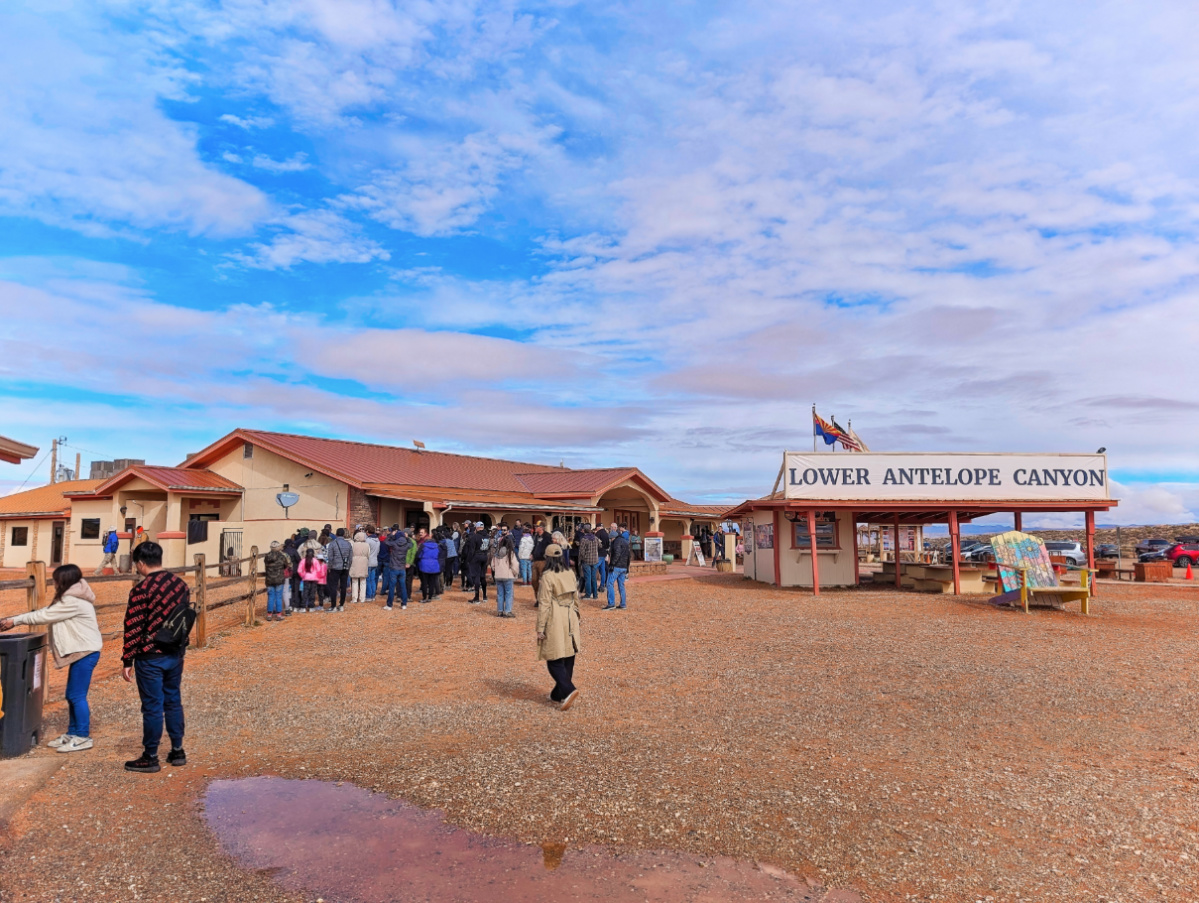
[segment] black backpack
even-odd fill
[[[154,642],[160,645],[181,647],[187,644],[188,639],[197,617],[197,612],[191,604],[190,597],[180,603],[174,611],[165,618],[161,626],[154,636]]]

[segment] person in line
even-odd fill
[[[522,539],[526,531],[523,526],[521,520],[516,519],[513,526],[510,531],[514,545],[518,550]]]
[[[440,599],[443,594],[445,585],[444,576],[445,570],[447,566],[447,558],[448,552],[442,540],[448,532],[445,527],[437,527],[432,536],[438,545],[438,554],[439,570],[435,577],[434,586],[434,601]]]
[[[122,676],[125,681],[133,682],[135,673],[143,720],[142,755],[124,764],[128,772],[155,773],[161,770],[158,755],[164,724],[172,745],[166,762],[173,766],[186,765],[186,755],[183,745],[185,724],[181,693],[187,637],[178,645],[161,643],[156,638],[166,619],[181,606],[190,604],[190,588],[180,577],[163,569],[161,545],[148,541],[136,547],[133,554],[134,565],[142,581],[130,590],[124,621],[124,638],[122,658]]]
[[[580,623],[577,587],[572,573],[564,566],[561,547],[552,543],[545,550],[545,566],[539,580],[537,625],[536,630],[539,658],[545,662],[555,685],[550,694],[551,701],[559,703],[560,710],[567,711],[578,699],[579,691],[572,682],[576,654],[580,651]]]
[[[387,541],[388,553],[387,570],[385,578],[387,582],[387,601],[384,607],[389,611],[393,610],[395,597],[398,591],[402,610],[406,610],[409,598],[409,586],[407,576],[407,563],[412,544],[404,531],[396,529]]]
[[[514,543],[510,534],[502,533],[494,547],[491,558],[491,568],[495,581],[496,590],[497,612],[500,617],[515,618],[512,606],[514,595],[514,583],[520,567]]]
[[[378,571],[379,565],[378,558],[381,546],[375,526],[369,525],[366,531],[366,541],[369,550],[368,559],[368,571],[366,579],[366,590],[365,601],[370,602],[374,600],[377,594],[378,586]]]
[[[471,555],[467,551],[468,546],[474,543],[472,539],[474,531],[473,523],[468,521],[463,526],[459,546],[459,574],[462,592],[468,592],[470,588],[470,580],[469,576]]]
[[[317,552],[309,548],[305,551],[303,560],[299,564],[297,571],[302,582],[302,591],[301,612],[307,612],[315,609],[319,611],[323,610],[321,602],[321,589],[327,578],[327,567],[322,558],[324,551]]]
[[[115,527],[111,525],[105,535],[102,548],[103,552],[102,561],[93,573],[93,576],[101,576],[105,569],[112,569],[115,573],[116,567],[116,559],[119,548],[119,538]]]
[[[349,592],[349,603],[360,603],[365,601],[366,591],[366,582],[369,571],[369,563],[370,549],[365,532],[360,531],[354,534],[354,540],[351,544],[352,553],[348,572]]]
[[[264,558],[264,581],[267,592],[267,621],[280,621],[284,619],[283,610],[284,585],[287,581],[290,559],[282,550],[281,544],[277,541],[272,541],[268,552]]]
[[[421,581],[422,604],[434,601],[437,580],[441,572],[440,553],[443,551],[438,543],[427,533],[422,529],[418,537],[419,550],[418,555],[418,563]]]
[[[326,584],[330,611],[344,611],[349,581],[349,571],[354,552],[352,544],[345,537],[345,528],[338,528],[335,535],[330,539],[325,548],[328,573]]]
[[[626,609],[626,602],[625,581],[630,564],[630,549],[629,542],[617,524],[613,523],[610,528],[609,533],[612,538],[609,551],[609,560],[610,572],[607,590],[607,605],[601,610],[608,611],[618,608],[622,610]],[[620,606],[615,606],[615,591],[618,586],[620,597]]]
[[[608,531],[601,523],[596,530],[596,536],[599,542],[599,557],[597,569],[598,585],[598,592],[604,592],[608,584],[609,570],[608,558],[610,549],[611,538]]]
[[[389,569],[390,549],[388,542],[390,535],[384,527],[380,533],[377,557],[378,573],[381,578],[381,589],[376,590],[386,596],[390,585],[388,574]]]
[[[99,629],[94,606],[95,596],[77,565],[67,564],[56,568],[52,575],[55,594],[50,604],[44,608],[0,620],[0,631],[9,631],[15,626],[49,626],[49,642],[56,668],[69,667],[65,695],[68,705],[68,724],[66,732],[47,745],[63,754],[90,749],[94,746],[90,733],[90,712],[88,694],[93,673],[102,651],[103,639]]]
[[[581,528],[581,534],[579,540],[579,558],[583,584],[583,599],[598,599],[598,578],[599,540],[595,535],[590,524],[584,523]]]
[[[282,553],[288,557],[288,566],[286,572],[286,578],[283,589],[283,607],[285,616],[290,616],[293,609],[293,604],[298,604],[299,599],[297,577],[295,570],[298,563],[298,556],[295,550],[297,538],[293,535],[285,540],[282,547]]]
[[[539,607],[539,596],[540,578],[546,566],[546,550],[553,540],[550,534],[546,532],[542,521],[536,521],[534,528],[534,542],[531,557],[532,565],[531,569],[532,577],[532,583],[535,599],[534,607]]]
[[[404,531],[409,541],[408,551],[406,559],[406,580],[408,596],[411,600],[413,596],[413,586],[418,569],[417,562],[417,557],[419,553],[420,543],[418,542],[413,529],[408,528]]]
[[[556,544],[562,549],[564,566],[568,569],[574,572],[570,550],[570,545],[562,532],[557,530],[552,532],[552,542]]]
[[[630,546],[631,560],[643,560],[643,542],[638,530],[633,529],[629,538]]]
[[[453,589],[454,576],[458,573],[459,565],[458,557],[459,553],[455,531],[448,529],[443,530],[441,543],[445,552],[445,562],[442,583],[444,590]]]
[[[523,585],[529,585],[532,578],[532,557],[535,540],[533,533],[529,531],[523,531],[518,541],[518,556],[520,564],[520,578]]]
[[[491,541],[482,522],[476,522],[465,543],[464,554],[468,557],[469,585],[474,590],[474,597],[468,601],[472,604],[479,604],[487,599],[487,570]]]

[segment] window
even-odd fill
[[[28,546],[28,527],[13,527],[11,533],[11,546]]]
[[[253,458],[254,446],[249,442],[244,442],[243,447],[243,459],[249,459]]]
[[[818,549],[838,549],[835,517],[827,514],[818,515],[815,522]],[[792,548],[801,549],[810,548],[810,538],[808,530],[808,524],[806,516],[802,515],[793,525],[793,539]]]
[[[100,518],[83,518],[80,523],[80,539],[99,539],[100,535]]]

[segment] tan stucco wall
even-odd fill
[[[283,510],[276,502],[276,495],[283,491],[284,484],[300,496],[300,501],[290,509],[290,520],[301,526],[320,527],[329,522],[335,527],[345,526],[350,488],[343,482],[313,471],[311,477],[304,476],[311,469],[256,446],[252,458],[245,459],[241,445],[208,468],[245,488],[245,492],[235,519],[246,522],[282,519]]]
[[[837,533],[841,550],[834,552],[819,552],[820,586],[850,586],[854,584],[854,557],[856,553],[853,524],[844,512],[837,512]],[[780,518],[782,527],[781,548],[781,577],[783,586],[812,586],[810,554],[807,550],[791,549],[791,523],[784,518]]]
[[[3,568],[24,568],[27,562],[32,559],[32,554],[34,547],[34,533],[37,522],[32,520],[6,520],[0,521],[3,525],[4,537]],[[18,528],[23,527],[28,528],[29,532],[28,540],[26,546],[13,547],[11,543],[12,531],[14,527]]]

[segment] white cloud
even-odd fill
[[[318,210],[291,213],[274,224],[275,233],[267,242],[251,242],[247,252],[236,252],[229,255],[231,259],[250,267],[265,269],[287,269],[299,263],[351,263],[364,264],[389,259],[390,253],[373,240],[362,235],[355,225],[335,212]]]
[[[224,114],[219,117],[220,120],[248,131],[250,130],[268,128],[274,124],[274,120],[269,117],[241,117],[231,114]]]
[[[307,161],[307,155],[302,152],[298,152],[286,160],[277,161],[264,154],[256,154],[250,163],[255,167],[275,174],[301,172],[312,168],[312,164]]]

